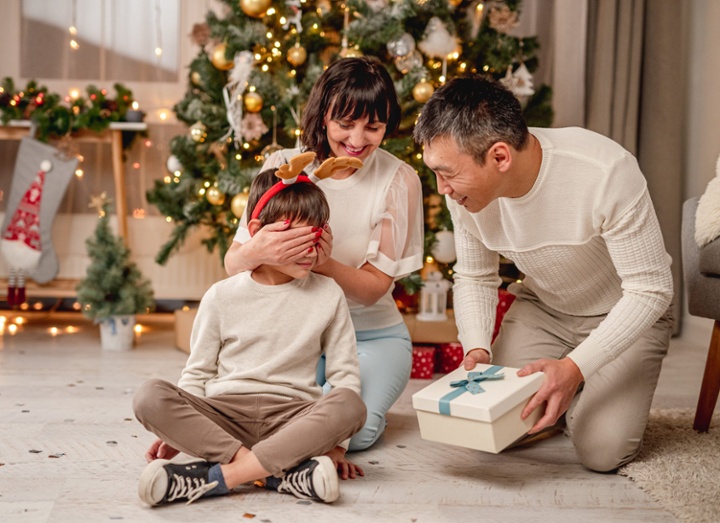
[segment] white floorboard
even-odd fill
[[[247,486],[230,496],[152,509],[143,506],[136,495],[137,479],[145,464],[142,456],[153,438],[133,417],[130,398],[140,383],[153,376],[176,382],[187,355],[175,349],[172,315],[154,315],[140,319],[147,327],[134,351],[123,353],[101,352],[97,328],[76,316],[35,314],[14,336],[5,331],[0,338],[0,522],[44,523],[121,521],[136,522],[226,522],[252,520],[264,523],[299,522],[406,522],[410,523],[474,521],[528,522],[537,521],[570,522],[630,521],[672,522],[676,520],[622,475],[591,473],[578,464],[570,442],[563,435],[496,455],[421,441],[409,396],[429,382],[413,379],[399,402],[391,409],[387,433],[372,450],[352,455],[365,469],[367,477],[341,483],[341,498],[333,505],[299,502],[296,498]],[[691,333],[673,340],[653,406],[658,408],[695,406],[710,335],[709,324],[698,323]],[[70,335],[63,329],[70,324],[81,329]],[[53,338],[48,329],[54,325],[62,330]]]

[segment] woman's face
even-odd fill
[[[370,123],[369,117],[366,116],[356,120],[346,119],[331,119],[332,107],[326,115],[327,138],[331,151],[331,156],[346,156],[355,157],[365,161],[380,145],[384,137],[386,129],[386,124],[379,121]]]

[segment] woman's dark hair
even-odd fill
[[[281,219],[303,222],[316,227],[321,227],[326,224],[329,218],[329,206],[322,190],[313,183],[295,183],[286,187],[270,199],[257,217],[263,225],[275,222]],[[259,173],[252,182],[249,194],[246,215],[251,216],[259,200],[266,191],[280,179],[275,176],[276,169],[269,169]]]
[[[330,151],[325,124],[325,118],[332,105],[332,112],[330,118],[355,120],[367,116],[372,123],[378,121],[386,124],[385,138],[393,133],[399,125],[401,111],[393,81],[384,65],[373,57],[355,57],[341,59],[331,64],[314,85],[311,91],[302,116],[303,135],[301,139],[305,149],[316,153],[318,161],[322,162],[329,157]]]

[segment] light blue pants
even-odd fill
[[[385,415],[402,393],[409,380],[412,364],[412,343],[406,325],[402,323],[398,325],[382,329],[363,331],[356,331],[356,337],[361,376],[362,397],[367,409],[367,417],[364,427],[351,439],[349,451],[357,451],[367,449],[375,443],[384,431],[387,423]],[[323,356],[318,366],[317,380],[320,385],[326,384],[325,373],[325,360]],[[329,383],[324,388],[328,391]]]

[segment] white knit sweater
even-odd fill
[[[531,133],[539,140],[543,154],[542,164],[535,184],[527,194],[519,198],[498,198],[479,213],[471,213],[447,199],[455,227],[458,261],[455,267],[454,307],[461,340],[467,352],[475,347],[489,349],[494,323],[498,284],[498,253],[512,260],[525,275],[523,283],[547,305],[563,313],[580,316],[608,315],[600,324],[570,355],[586,379],[625,350],[666,311],[672,297],[671,259],[665,250],[661,232],[643,176],[634,157],[614,142],[598,134],[580,128],[550,129],[532,128]]]
[[[253,280],[250,272],[243,272],[214,284],[206,293],[201,301],[191,334],[191,352],[178,384],[183,390],[199,396],[213,397],[224,394],[270,394],[309,400],[320,399],[323,391],[316,381],[316,371],[319,359],[324,352],[326,359],[326,377],[333,387],[347,387],[360,394],[359,367],[354,330],[342,290],[332,279],[312,273],[305,278],[280,285],[263,285]]]

